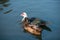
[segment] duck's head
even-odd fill
[[[22,16],[23,17],[22,21],[24,21],[24,20],[27,16],[27,14],[28,13],[24,12],[19,16]]]
[[[20,15],[25,18],[26,16],[27,18],[27,13],[25,12],[24,12]]]

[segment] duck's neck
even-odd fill
[[[26,16],[24,17],[23,16],[22,23],[25,19],[25,18],[29,18]]]

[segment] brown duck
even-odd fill
[[[32,17],[34,18],[28,18],[27,14],[25,13],[27,12],[24,12],[20,15],[23,17],[22,21],[23,29],[34,35],[41,35],[43,29],[50,31],[52,30],[46,26],[46,22],[42,20],[40,20],[37,18]]]

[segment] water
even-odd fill
[[[52,32],[49,32],[44,30],[42,34],[42,39],[45,40],[60,40],[60,34],[59,36],[60,32],[59,29],[60,31],[60,26],[59,28],[60,24],[60,17],[59,19],[60,15],[60,4],[59,6],[60,2],[59,0],[10,0],[8,3],[12,4],[10,5],[6,7],[5,7],[1,4],[0,3],[0,8],[3,8],[3,10],[0,10],[0,40],[39,40],[37,39],[32,35],[27,33],[24,33],[22,28],[21,24],[17,23],[17,21],[22,19],[23,18],[19,15],[24,11],[27,12],[28,16],[31,17],[35,17],[40,18],[44,20],[49,21],[51,24],[49,26],[52,30]],[[6,14],[3,13],[7,11],[7,10],[11,10],[9,9],[14,9],[12,11]]]

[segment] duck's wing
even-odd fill
[[[33,18],[31,18],[30,21],[30,23],[37,25],[37,26],[42,28],[43,29],[49,31],[53,31],[48,27],[46,25],[47,22],[41,19]]]
[[[52,31],[50,28],[45,25],[40,25],[40,26],[43,30]]]
[[[36,18],[33,17],[28,20],[31,22],[33,22]]]
[[[39,27],[40,27],[45,30],[49,31],[53,31],[47,26],[46,27],[47,21],[41,20],[40,21]]]

